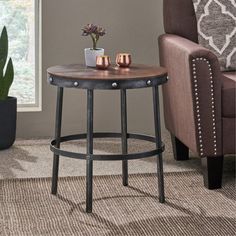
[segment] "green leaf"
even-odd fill
[[[4,64],[3,60],[0,60],[0,96],[0,100],[2,100],[1,98],[3,95],[2,96],[4,89],[4,81],[3,74]]]
[[[8,62],[8,63],[5,74],[3,80],[4,82],[3,86],[4,90],[3,88],[2,99],[5,100],[8,96],[9,90],[12,84],[14,77],[14,70],[13,65],[11,57]]]
[[[3,60],[5,66],[5,64],[7,59],[8,53],[8,36],[6,27],[4,27],[1,34],[0,41],[0,60]]]
[[[0,60],[0,80],[4,78],[3,77],[4,65],[5,65],[3,60],[4,59]],[[0,87],[1,87],[1,86],[0,85]]]

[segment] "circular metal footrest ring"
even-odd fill
[[[138,153],[122,154],[91,154],[77,153],[64,150],[60,150],[62,149],[56,147],[57,140],[52,140],[50,147],[50,149],[54,154],[77,159],[82,159],[86,160],[88,159],[92,160],[109,161],[115,161],[126,160],[139,159],[154,156],[159,154],[163,152],[165,148],[164,143],[162,143],[161,147],[148,151]],[[128,133],[127,136],[128,139],[135,139],[156,143],[156,139],[155,137],[139,134],[134,134]],[[72,135],[61,137],[60,136],[59,142],[62,143],[69,141],[85,139],[87,138],[87,134],[75,134],[77,135]],[[122,136],[121,133],[93,133],[93,138],[120,138],[120,140]]]

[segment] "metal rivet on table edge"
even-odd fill
[[[112,87],[115,88],[119,85],[115,82],[113,84],[112,82]]]
[[[147,85],[151,85],[152,84],[151,80],[148,80],[147,83]]]
[[[52,83],[53,82],[53,78],[51,77],[49,77],[49,82]]]
[[[74,86],[76,87],[80,84],[78,82],[74,82]]]

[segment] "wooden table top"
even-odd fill
[[[167,71],[165,68],[161,67],[145,65],[138,64],[134,64],[127,68],[121,68],[114,65],[110,66],[108,70],[99,70],[95,68],[90,68],[85,66],[81,64],[73,64],[69,65],[66,65],[50,67],[47,71],[50,77],[58,77],[62,79],[85,80],[115,80],[117,81],[147,79],[156,78],[160,77],[167,76]]]

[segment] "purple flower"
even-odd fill
[[[86,36],[90,35],[92,39],[93,43],[93,49],[96,50],[97,48],[97,43],[99,39],[100,36],[104,36],[106,33],[105,29],[104,29],[101,27],[97,25],[92,24],[88,24],[82,28],[82,36]]]
[[[97,34],[100,36],[102,36],[106,34],[105,28],[104,30],[102,27],[99,27],[97,30]]]
[[[93,34],[101,36],[105,35],[106,32],[104,31],[106,30],[101,27],[93,24],[88,24],[82,28],[83,33],[82,34],[83,36],[87,36]]]

